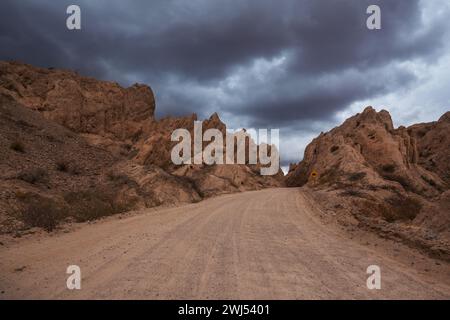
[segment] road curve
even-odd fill
[[[429,272],[423,272],[399,256],[399,252],[392,254],[383,246],[372,247],[355,240],[332,224],[324,224],[311,204],[311,200],[299,189],[280,188],[221,196],[198,203],[175,208],[153,210],[120,219],[116,218],[85,225],[71,232],[26,239],[0,246],[0,298],[101,299],[333,299],[389,299],[450,298],[450,265],[412,253],[421,265],[429,266]],[[82,280],[81,290],[67,290],[66,285],[66,267],[77,264],[81,268]],[[366,285],[368,266],[376,264],[381,268],[381,290],[369,290]]]

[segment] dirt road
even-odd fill
[[[186,206],[147,212],[119,219],[115,218],[83,226],[73,231],[49,236],[32,236],[14,243],[6,243],[0,246],[0,298],[89,298],[186,299],[200,298],[215,299],[248,299],[397,298],[450,298],[450,267],[448,263],[435,261],[398,244],[387,242],[353,238],[332,224],[324,224],[308,197],[300,190],[291,188],[266,190],[222,196]],[[67,290],[66,285],[66,269],[68,265],[80,265],[82,276],[82,290]],[[381,269],[381,290],[368,290],[366,268],[370,265],[378,265]]]

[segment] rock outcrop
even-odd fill
[[[371,228],[382,229],[388,233],[428,248],[432,248],[438,254],[450,254],[449,167],[450,154],[449,121],[449,111],[436,122],[405,127],[394,128],[389,113],[384,110],[377,112],[371,107],[367,107],[363,112],[348,119],[340,126],[318,136],[307,147],[302,161],[290,167],[286,180],[288,186],[308,186],[318,191],[324,198],[321,202],[326,203],[330,212],[350,212],[356,223],[363,224]],[[348,224],[348,217],[344,214],[337,214]]]
[[[190,182],[168,173],[154,165],[143,166],[116,156],[104,149],[89,144],[83,137],[64,127],[43,117],[41,113],[33,111],[21,105],[10,96],[0,93],[0,232],[25,232],[29,227],[36,226],[52,230],[60,221],[86,221],[121,212],[142,208],[200,201],[201,197]]]
[[[417,125],[410,128],[401,127],[394,129],[389,113],[384,110],[377,112],[369,106],[362,113],[348,119],[340,126],[326,133],[322,134],[307,146],[303,160],[288,173],[287,182],[289,186],[300,186],[308,182],[315,183],[319,185],[334,184],[349,184],[354,185],[358,182],[375,187],[379,187],[387,185],[400,188],[426,196],[436,196],[446,184],[443,179],[442,160],[449,156],[445,154],[445,145],[440,144],[439,159],[432,158],[427,162],[436,161],[441,165],[434,170],[428,170],[420,164],[427,161],[423,159],[424,153],[423,149],[429,150],[423,140],[418,140],[418,133],[411,135],[412,131],[420,131],[419,127],[429,132],[430,140],[438,144],[439,138],[435,139],[434,127],[441,127],[440,123],[425,126]],[[315,177],[310,176],[313,171],[318,175]]]
[[[153,93],[148,86],[136,84],[128,88],[123,88],[116,83],[96,80],[92,78],[83,77],[72,71],[39,68],[19,63],[0,62],[0,90],[5,93],[11,95],[16,101],[29,108],[41,112],[45,118],[56,122],[78,133],[87,134],[96,134],[122,140],[132,139],[141,132],[145,130],[154,119],[155,101]]]
[[[417,144],[417,160],[418,164],[427,170],[436,174],[441,179],[450,185],[450,163],[449,159],[450,151],[450,138],[449,134],[450,130],[450,111],[443,114],[437,122],[411,125],[407,130],[408,134],[416,140]]]

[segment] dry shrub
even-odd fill
[[[405,190],[409,191],[416,192],[416,190],[413,185],[411,185],[410,181],[406,178],[400,175],[390,174],[386,174],[382,176],[384,177],[383,178],[387,180],[398,182]]]
[[[16,197],[20,204],[20,208],[18,217],[24,224],[26,228],[35,227],[39,227],[44,229],[48,232],[54,230],[61,221],[68,217],[72,217],[78,222],[91,221],[103,217],[127,211],[132,207],[133,203],[126,205],[116,202],[113,195],[97,190],[66,193],[64,198],[67,204],[58,203],[54,200],[30,193],[17,192]]]
[[[63,208],[58,203],[51,199],[40,196],[30,193],[24,193],[17,197],[21,202],[21,208],[19,217],[24,223],[26,227],[38,227],[42,228],[48,232],[54,230],[62,218],[63,218],[64,212]]]
[[[350,196],[354,197],[365,198],[365,194],[364,193],[357,190],[351,189],[343,191],[338,195],[343,196]]]
[[[358,173],[353,173],[348,176],[348,180],[353,181],[358,181],[362,179],[366,176],[366,173],[364,172],[356,172]]]
[[[39,168],[31,168],[33,169],[26,170],[20,173],[17,177],[19,179],[29,183],[34,184],[42,182],[47,182],[48,178],[48,173],[45,169]]]
[[[385,164],[387,165],[383,165],[382,168],[381,168],[383,172],[388,173],[393,173],[395,171],[396,167],[396,165],[394,164]]]
[[[60,160],[56,162],[56,169],[59,171],[63,172],[67,172],[69,169],[69,163],[67,161],[63,160]]]
[[[419,200],[411,197],[405,196],[396,195],[386,199],[386,203],[379,206],[381,214],[385,220],[389,222],[400,221],[411,221],[417,216],[421,209],[422,205]]]
[[[22,142],[18,141],[15,141],[11,143],[10,148],[10,149],[15,151],[18,152],[23,153],[25,152],[25,148]]]
[[[70,162],[70,161],[63,159],[61,159],[56,162],[56,169],[59,171],[72,174],[73,175],[77,175],[81,173],[81,169],[75,164]]]
[[[75,218],[77,222],[89,221],[129,210],[130,205],[121,204],[115,201],[113,194],[108,193],[97,190],[90,191],[69,192],[63,197],[69,206],[69,215]]]
[[[441,189],[434,180],[423,175],[421,175],[421,178],[431,186],[436,188],[441,191]]]

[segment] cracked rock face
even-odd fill
[[[450,111],[442,115],[438,121],[430,123],[417,124],[410,126],[407,130],[409,134],[417,141],[417,152],[418,164],[437,175],[448,184],[450,184],[450,133]]]
[[[377,112],[371,107],[367,107],[363,112],[348,119],[340,126],[314,139],[306,148],[304,158],[299,164],[292,166],[287,178],[288,186],[299,186],[309,183],[320,185],[344,184],[379,187],[387,185],[426,196],[438,195],[446,185],[445,166],[447,166],[448,150],[444,143],[440,145],[438,136],[449,127],[440,120],[436,123],[415,125],[409,128],[401,127],[394,129],[391,118],[388,112],[384,110]],[[422,165],[426,162],[424,150],[430,150],[428,165]],[[312,170],[318,173],[316,179],[311,176]],[[438,162],[435,167],[431,166],[432,161]],[[441,141],[446,139],[448,148],[448,138],[442,137]]]
[[[21,104],[33,110],[39,111],[48,119],[56,122],[78,133],[95,134],[123,140],[130,139],[146,128],[150,122],[154,120],[155,100],[152,90],[148,86],[136,84],[128,88],[123,88],[116,83],[96,80],[91,78],[83,77],[72,71],[39,68],[24,64],[9,62],[0,62],[0,86],[3,93],[11,95]]]

